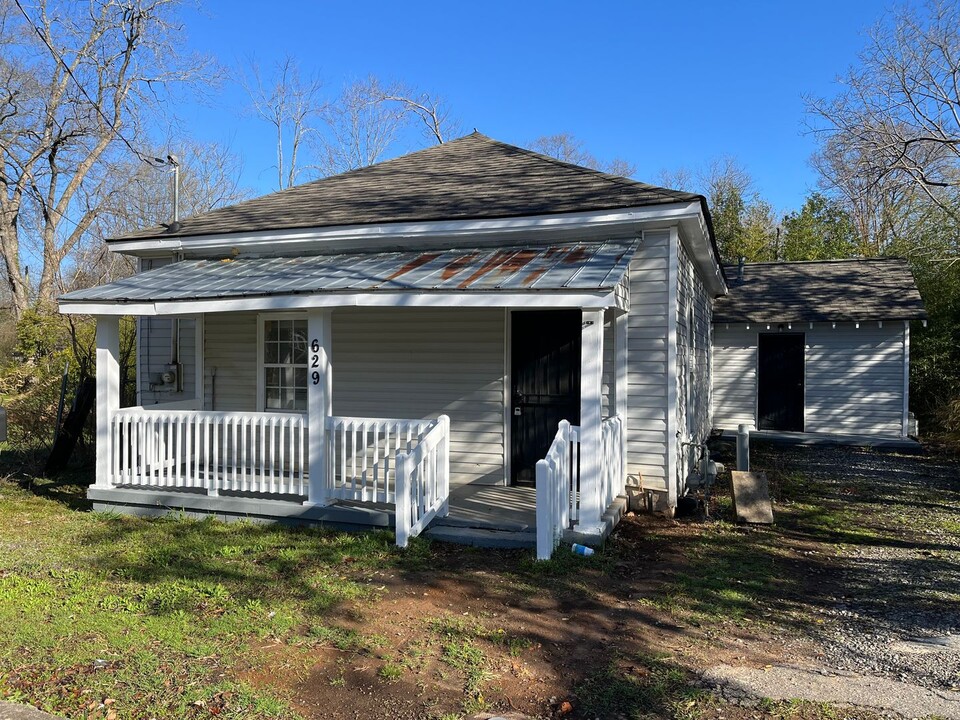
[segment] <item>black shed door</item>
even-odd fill
[[[805,338],[803,334],[760,334],[759,339],[758,354],[758,429],[778,431],[803,431],[804,399],[804,358]]]
[[[535,480],[535,463],[544,457],[556,434],[559,421],[565,419],[576,426],[580,422],[580,371],[581,311],[551,310],[547,311],[520,311],[512,313],[511,352],[512,401],[511,469],[514,484],[533,484]]]

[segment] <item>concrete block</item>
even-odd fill
[[[764,472],[754,472],[732,471],[732,477],[734,509],[738,521],[756,524],[772,524],[774,519],[767,478]]]

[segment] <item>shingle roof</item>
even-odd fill
[[[612,209],[701,200],[702,196],[663,188],[577,166],[497,141],[476,132],[468,136],[371,166],[305,184],[182,220],[176,233],[162,226],[137,231],[120,238],[124,240],[174,237],[361,224],[470,219],[487,219]]]
[[[71,292],[61,298],[61,302],[153,302],[324,293],[346,293],[390,291],[445,292],[509,291],[518,292],[551,291],[611,291],[623,277],[640,241],[632,238],[591,243],[573,243],[533,248],[489,248],[470,250],[413,251],[220,260],[185,260],[97,287]]]
[[[729,295],[717,298],[713,316],[714,322],[855,321],[874,320],[905,320],[926,318],[923,303],[906,261],[898,259],[871,259],[780,263],[751,263],[745,265],[743,282],[737,281],[737,266],[727,266],[726,273],[729,280]]]

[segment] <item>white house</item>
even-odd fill
[[[909,433],[909,387],[910,321],[925,319],[922,301],[905,260],[873,259],[784,263],[756,263],[727,268],[729,294],[717,300],[714,309],[713,389],[714,425],[733,431],[741,423],[764,431],[906,439]]]
[[[399,543],[447,514],[469,525],[468,508],[483,496],[488,519],[516,520],[514,511],[535,494],[538,553],[547,557],[564,531],[598,541],[616,519],[626,484],[652,491],[667,508],[674,507],[691,459],[710,431],[712,300],[727,291],[704,198],[574,166],[475,134],[410,155],[113,240],[109,249],[138,258],[140,274],[60,298],[60,311],[97,316],[98,456],[96,483],[88,491],[96,506],[141,513],[175,508],[219,515],[396,526]],[[118,318],[135,315],[139,325],[138,408],[118,407]]]

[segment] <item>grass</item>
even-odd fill
[[[110,696],[121,716],[186,717],[197,707],[213,707],[223,718],[297,717],[283,699],[226,678],[222,668],[251,662],[261,641],[324,641],[358,650],[371,650],[385,641],[319,622],[333,609],[359,601],[375,601],[381,593],[376,575],[384,567],[419,562],[417,553],[399,554],[387,533],[348,534],[237,523],[167,519],[148,521],[107,514],[77,513],[10,483],[1,483],[0,492],[0,634],[0,697],[29,701],[51,711],[77,715]]]

